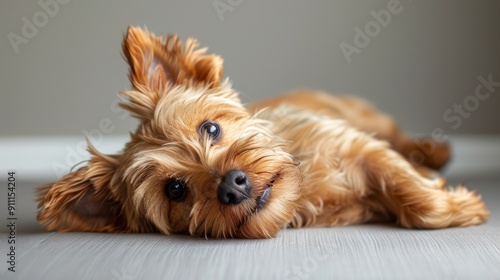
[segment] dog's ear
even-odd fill
[[[104,155],[96,151],[93,147],[89,145],[89,150],[92,155],[88,165],[76,171],[66,175],[56,182],[38,188],[38,193],[37,198],[39,211],[37,217],[38,221],[48,230],[73,231],[116,232],[125,231],[126,224],[125,218],[122,213],[122,205],[112,191],[110,185],[113,176],[115,172],[118,161],[117,156],[112,156]]]
[[[125,36],[122,46],[124,55],[130,67],[129,77],[135,91],[123,92],[129,99],[129,103],[122,105],[141,119],[149,119],[154,111],[154,107],[162,95],[166,94],[168,89],[178,85],[193,86],[201,86],[212,88],[220,85],[223,71],[223,60],[219,56],[206,54],[206,48],[198,49],[198,41],[192,38],[188,38],[183,46],[176,35],[168,35],[166,41],[145,30],[135,27],[129,27]]]

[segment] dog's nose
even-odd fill
[[[250,197],[250,193],[251,185],[245,172],[238,170],[232,170],[227,173],[220,184],[219,184],[217,192],[219,201],[224,204],[238,204],[242,201]]]

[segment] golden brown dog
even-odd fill
[[[121,93],[129,99],[123,106],[142,121],[121,154],[111,155],[102,154],[89,145],[91,156],[87,166],[65,176],[56,182],[40,187],[38,196],[39,206],[38,220],[49,230],[71,231],[187,233],[195,236],[254,238],[273,238],[282,227],[333,226],[379,221],[393,221],[406,228],[439,228],[480,224],[488,218],[488,212],[480,197],[462,187],[445,189],[445,179],[430,179],[431,170],[443,166],[449,158],[448,146],[431,140],[422,141],[414,140],[400,132],[393,120],[357,99],[312,92],[300,92],[244,108],[228,80],[222,80],[222,58],[206,54],[206,49],[198,49],[196,40],[188,39],[183,46],[176,36],[168,36],[165,42],[144,30],[130,27],[123,43],[123,52],[130,66],[132,90]],[[433,144],[433,153],[424,153],[423,165],[417,166],[409,161],[412,152],[426,149],[425,144]]]

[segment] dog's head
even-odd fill
[[[284,151],[285,142],[272,134],[270,124],[250,115],[243,106],[228,81],[222,81],[222,58],[206,54],[206,49],[197,49],[197,41],[189,38],[184,45],[174,36],[168,36],[166,41],[138,28],[129,28],[123,43],[123,52],[129,64],[132,89],[123,93],[129,101],[121,105],[142,121],[121,155],[105,155],[96,151],[89,143],[89,150],[92,156],[87,166],[65,176],[58,181],[39,189],[39,220],[46,228],[67,231],[148,232],[160,231],[165,234],[179,233],[220,238],[236,237],[251,238],[271,238],[293,218],[299,196],[300,172],[292,156]]]

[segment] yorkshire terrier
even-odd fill
[[[445,179],[434,177],[435,172],[446,163],[450,155],[448,145],[432,139],[416,140],[401,132],[394,121],[365,102],[351,97],[336,97],[324,93],[305,91],[244,107],[227,79],[222,80],[223,62],[219,56],[206,53],[206,48],[199,49],[197,40],[191,38],[182,43],[177,36],[169,35],[165,40],[139,28],[129,27],[123,42],[123,53],[130,67],[131,90],[122,93],[128,101],[121,105],[141,122],[121,154],[107,155],[99,152],[88,142],[88,149],[91,155],[87,165],[50,184],[38,188],[38,220],[47,230],[109,232],[159,232],[163,234],[181,233],[214,238],[272,238],[284,227],[323,227],[375,222],[394,222],[403,227],[432,229],[476,225],[486,221],[489,213],[480,196],[462,186],[446,188]],[[411,159],[414,151],[420,151],[420,162]]]

